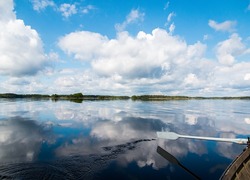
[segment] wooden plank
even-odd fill
[[[231,164],[225,171],[221,178],[221,180],[241,179],[245,179],[245,178],[249,179],[250,177],[250,149],[248,146]]]

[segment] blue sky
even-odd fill
[[[186,95],[195,96],[241,96],[250,95],[250,1],[246,0],[163,0],[117,0],[80,0],[76,1],[68,0],[0,0],[0,93],[10,92],[15,93],[67,93],[81,92],[85,94],[99,94],[122,95],[145,94]]]

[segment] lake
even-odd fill
[[[250,101],[244,100],[195,100],[161,101],[150,102],[126,100],[108,101],[85,101],[78,103],[67,101],[38,101],[25,99],[17,100],[0,99],[0,179],[155,179],[194,179],[191,175],[178,166],[170,163],[155,151],[158,145],[176,157],[184,166],[203,179],[219,179],[225,169],[237,155],[241,153],[245,146],[237,144],[187,139],[169,140],[157,139],[155,131],[172,131],[180,134],[189,135],[233,138],[237,137],[246,138],[250,135]]]

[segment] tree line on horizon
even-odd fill
[[[158,95],[134,95],[130,97],[131,96],[122,96],[102,95],[83,95],[82,93],[68,94],[70,95],[56,94],[49,95],[39,94],[22,94],[6,93],[2,93],[4,94],[0,94],[0,98],[9,98],[11,99],[16,98],[20,98],[41,99],[52,99],[53,101],[62,100],[78,100],[78,102],[80,102],[79,100],[126,100],[130,99],[134,101],[140,100],[141,101],[153,101],[174,100],[179,100],[204,99],[229,99],[227,100],[234,99],[246,99],[250,100],[250,96],[230,97],[198,97],[182,96],[178,96]]]

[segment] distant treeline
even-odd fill
[[[41,99],[50,99],[54,101],[61,100],[67,100],[77,102],[81,102],[84,100],[126,100],[131,99],[135,101],[156,101],[177,100],[190,100],[194,99],[198,100],[207,99],[212,99],[217,100],[215,99],[235,100],[250,100],[250,96],[232,97],[198,97],[180,96],[176,96],[156,95],[142,95],[138,96],[134,95],[132,97],[126,96],[120,96],[100,95],[83,95],[82,93],[78,93],[66,95],[55,94],[51,95],[33,94],[22,94],[6,93],[4,94],[0,94],[0,98],[7,98],[11,99],[18,98]]]
[[[6,93],[4,94],[0,94],[0,98],[25,98],[40,99],[49,99],[50,97],[50,95],[34,94],[18,94],[10,93]]]
[[[135,95],[130,98],[133,100],[150,101],[156,101],[173,100],[190,100],[194,99],[197,100],[208,99],[212,99],[217,100],[215,99],[234,100],[232,99],[239,100],[243,99],[246,100],[250,100],[250,96],[233,97],[198,97],[182,96],[173,96],[157,95],[147,95],[135,96]]]
[[[134,95],[130,98],[133,100],[151,101],[156,101],[171,100],[186,100],[191,99],[191,97],[185,96],[173,96],[157,95],[144,95],[138,96]]]
[[[81,93],[75,93],[77,94],[63,95],[59,95],[55,94],[51,95],[51,99],[54,100],[123,100],[130,99],[130,97],[128,96],[116,96],[100,95],[84,95]]]
[[[78,93],[67,95],[63,95],[55,94],[51,95],[33,94],[18,94],[10,93],[6,93],[4,94],[0,94],[0,98],[6,98],[10,99],[21,98],[38,99],[51,99],[55,101],[60,100],[70,100],[75,102],[79,102],[82,100],[123,100],[130,99],[130,97],[128,96],[115,96],[97,95],[83,95],[82,93]]]

